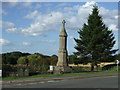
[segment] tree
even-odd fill
[[[56,65],[58,60],[58,56],[56,55],[52,55],[50,58],[50,64],[55,66]]]
[[[78,64],[76,63],[80,64],[77,62],[77,58],[76,55],[72,54],[74,55],[69,55],[68,58],[68,64]]]
[[[120,60],[120,54],[118,54],[117,56],[116,54],[116,59],[119,60]]]
[[[2,64],[14,64],[12,65],[17,64],[18,57],[19,58],[22,56],[26,56],[31,54],[27,53],[23,53],[18,51],[14,51],[14,52],[7,53],[3,53],[2,56]]]
[[[17,64],[24,64],[28,65],[28,60],[26,56],[22,56],[24,57],[20,57],[17,62]]]
[[[92,14],[89,15],[88,20],[86,25],[84,22],[83,28],[78,31],[79,35],[79,38],[77,39],[74,38],[74,39],[76,43],[75,49],[78,51],[75,53],[77,56],[87,57],[86,61],[84,62],[91,63],[91,71],[95,70],[94,69],[94,66],[101,62],[102,60],[106,61],[110,60],[108,58],[112,57],[114,53],[118,50],[114,50],[112,49],[115,43],[114,37],[115,38],[112,32],[112,30],[109,30],[104,23],[103,24],[102,18],[99,14],[99,11],[97,6],[95,4],[93,7]]]
[[[36,54],[27,55],[29,56],[20,57],[17,62],[19,64],[28,64],[26,65],[30,66],[30,72],[46,72],[47,71],[49,67],[49,63],[50,63],[48,59],[48,56],[45,56],[38,53],[34,53]]]

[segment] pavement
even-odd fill
[[[23,83],[27,83],[38,82],[51,81],[65,80],[74,79],[82,79],[87,78],[100,77],[113,76],[118,76],[118,73],[105,73],[103,74],[92,74],[78,75],[70,75],[62,76],[48,77],[44,77],[30,78],[21,79],[9,80],[3,80],[2,82],[3,86],[5,84],[12,84]]]

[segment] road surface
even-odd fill
[[[10,84],[6,85],[8,84],[4,84],[3,87],[4,88],[118,88],[118,76],[107,76],[103,77],[96,77],[88,78],[78,79],[62,80],[58,80],[54,81],[54,80],[42,82],[26,83]]]

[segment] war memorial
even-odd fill
[[[59,37],[60,37],[59,44],[58,58],[58,60],[57,64],[54,68],[54,74],[58,74],[66,72],[71,72],[71,70],[69,66],[68,67],[67,57],[68,53],[67,52],[67,36],[68,36],[66,31],[65,26],[66,21],[64,19],[62,22],[62,27]]]

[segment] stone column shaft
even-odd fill
[[[63,68],[67,66],[67,34],[65,28],[65,22],[63,19],[62,25],[63,23],[62,28],[62,29],[59,36],[60,37],[59,44],[60,42],[58,54],[58,59],[57,66],[59,67],[63,67]]]

